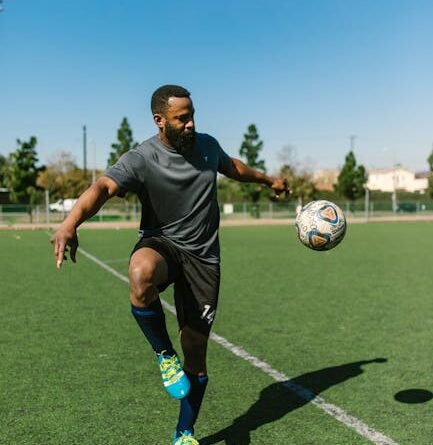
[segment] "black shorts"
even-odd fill
[[[169,285],[174,283],[174,297],[179,328],[187,326],[208,336],[215,317],[218,300],[220,281],[220,265],[203,262],[179,248],[167,239],[159,237],[140,238],[134,247],[131,254],[143,247],[150,248],[158,252],[165,260],[168,266],[168,280],[157,288],[160,292],[164,291]]]

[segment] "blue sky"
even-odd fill
[[[237,156],[243,134],[250,123],[255,123],[264,142],[263,156],[270,172],[277,168],[282,147],[293,146],[298,161],[311,169],[340,167],[350,147],[350,136],[355,134],[355,153],[359,162],[370,168],[389,167],[398,162],[414,170],[427,170],[426,159],[433,148],[433,2],[426,0],[305,0],[229,1],[169,0],[162,2],[139,0],[110,1],[94,0],[3,0],[4,10],[0,15],[0,153],[4,155],[16,149],[15,140],[37,136],[40,162],[46,163],[60,150],[71,151],[82,165],[82,125],[87,124],[88,142],[88,166],[93,167],[95,147],[97,167],[105,167],[111,143],[115,142],[117,129],[124,115],[129,119],[136,140],[141,141],[156,133],[148,103],[152,92],[163,83],[177,83],[192,91],[196,112],[197,130],[214,135],[230,155]]]

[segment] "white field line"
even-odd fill
[[[396,442],[365,424],[360,420],[352,416],[337,406],[327,402],[321,397],[316,395],[311,391],[294,382],[290,377],[279,371],[272,368],[269,364],[250,354],[242,348],[232,343],[223,337],[211,332],[210,338],[218,344],[238,357],[243,359],[269,376],[272,377],[275,381],[280,382],[291,391],[304,400],[310,402],[340,422],[344,424],[375,444],[380,445],[398,445]],[[115,276],[125,283],[129,283],[128,278],[106,264],[80,247],[79,252],[108,272]],[[176,314],[174,307],[161,298],[162,305],[170,312]]]

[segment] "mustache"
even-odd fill
[[[185,139],[194,139],[195,137],[195,130],[188,130],[181,133],[181,137]]]

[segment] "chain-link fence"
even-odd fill
[[[433,215],[433,201],[424,202],[418,201],[404,201],[394,204],[389,200],[384,201],[380,200],[362,201],[352,203],[343,201],[333,201],[341,207],[348,217],[363,217],[367,219],[373,217],[395,217],[407,215]],[[221,220],[239,219],[276,219],[295,218],[298,204],[294,201],[262,202],[256,204],[244,202],[236,203],[220,203]],[[0,225],[31,224],[54,224],[59,223],[66,217],[67,213],[50,211],[43,205],[0,205]],[[112,204],[108,203],[88,222],[108,222],[139,221],[141,214],[141,205],[126,202],[119,204]]]

